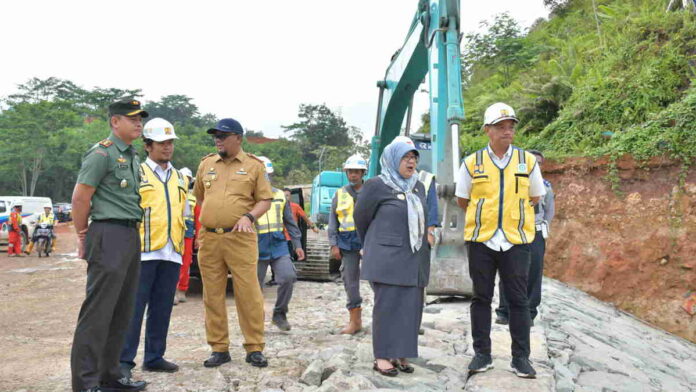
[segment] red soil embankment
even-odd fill
[[[551,182],[556,194],[556,217],[553,223],[545,260],[545,274],[572,285],[666,330],[696,343],[696,319],[681,308],[685,293],[696,289],[696,169],[692,168],[684,173],[681,164],[664,159],[655,159],[640,166],[630,156],[618,161],[616,174],[609,175],[610,165],[607,159],[574,158],[561,162],[547,161],[544,168],[544,177]],[[612,182],[618,184],[619,192],[612,190]],[[679,186],[681,176],[685,181]]]

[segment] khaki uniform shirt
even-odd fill
[[[127,144],[112,133],[108,138],[96,144],[84,155],[76,183],[88,185],[96,189],[91,201],[90,215],[92,220],[116,219],[142,221],[142,210],[140,206],[140,200],[139,187],[141,179],[140,170],[140,162],[133,146]]]
[[[260,160],[240,150],[236,157],[223,159],[217,154],[212,154],[203,158],[197,171],[194,192],[197,200],[203,200],[200,216],[200,224],[207,228],[232,228],[244,214],[250,212],[257,202],[272,199],[273,195],[270,183],[266,177],[264,165]]]

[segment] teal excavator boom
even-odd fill
[[[368,177],[373,177],[380,172],[380,157],[384,147],[400,134],[405,115],[421,82],[428,76],[430,101],[430,121],[432,153],[432,169],[438,181],[439,208],[442,218],[442,227],[436,231],[436,243],[431,252],[431,281],[428,287],[428,294],[439,295],[472,295],[472,286],[468,274],[468,259],[463,235],[464,223],[464,214],[456,205],[454,193],[456,176],[460,165],[459,138],[459,126],[464,117],[461,86],[460,39],[460,0],[419,0],[417,11],[412,21],[404,45],[394,54],[383,79],[377,82],[379,96],[376,129],[371,146],[371,155]]]

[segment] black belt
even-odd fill
[[[206,231],[215,233],[220,234],[231,232],[234,229],[232,228],[206,228]]]
[[[93,222],[106,223],[116,224],[127,227],[132,228],[137,228],[140,221],[134,220],[112,219],[103,219],[101,220],[93,220]]]

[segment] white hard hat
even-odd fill
[[[152,140],[157,142],[161,142],[172,139],[178,139],[175,133],[173,125],[169,122],[161,118],[155,118],[150,120],[144,125],[143,134],[143,138]]]
[[[516,117],[514,109],[510,106],[502,102],[498,102],[488,107],[485,112],[484,119],[484,125],[493,125],[505,120],[512,120],[516,122],[519,122],[518,118]]]
[[[271,174],[274,172],[273,164],[272,164],[271,160],[264,156],[259,156],[258,158],[263,162],[265,167],[266,173]]]
[[[180,168],[180,173],[188,177],[193,178],[193,174],[192,172],[189,168],[185,167],[181,169]]]
[[[356,155],[353,155],[347,159],[343,166],[343,170],[354,169],[368,170],[367,169],[367,163],[365,159],[360,155],[358,154],[354,154]]]
[[[401,142],[406,143],[410,145],[415,147],[415,145],[411,138],[406,136],[398,136],[394,138],[392,142]]]

